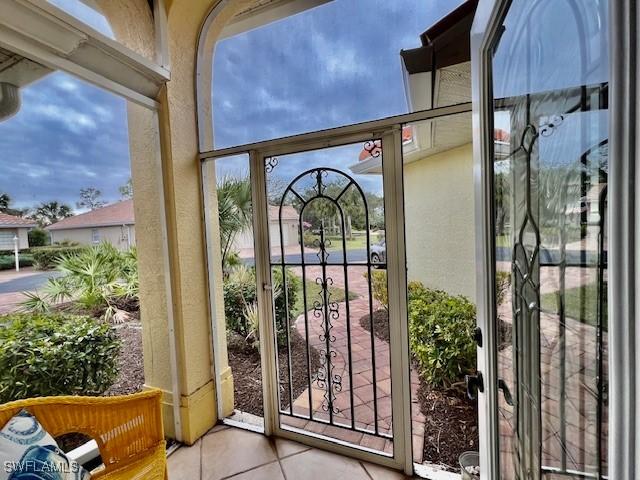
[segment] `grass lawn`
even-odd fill
[[[495,238],[496,247],[511,247],[511,240],[509,235],[505,234],[506,235],[500,235]]]
[[[321,287],[312,280],[307,280],[306,284],[307,300],[307,309],[312,309],[314,300],[321,298]],[[303,289],[300,287],[294,309],[291,316],[296,317],[304,312],[304,306]],[[345,292],[343,289],[336,287],[330,287],[329,291],[331,295],[331,301],[340,302],[345,301]],[[356,293],[350,291],[349,298],[351,300],[359,297]]]
[[[365,234],[360,236],[354,236],[353,239],[346,239],[346,246],[347,250],[362,249],[367,249]],[[332,236],[327,238],[331,241],[331,245],[328,250],[331,251],[342,251],[342,237],[336,236]],[[373,244],[375,239],[372,235],[371,239]]]
[[[585,323],[594,326],[596,325],[598,303],[598,292],[596,283],[594,283],[570,289],[565,290],[565,300],[566,316],[572,318],[580,320]],[[550,312],[558,312],[558,297],[556,293],[548,293],[541,296],[541,306],[543,311]],[[605,297],[603,328],[607,330],[607,315],[606,294]],[[606,290],[606,282],[604,287]]]

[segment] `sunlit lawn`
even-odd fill
[[[598,291],[596,282],[585,285],[565,290],[565,308],[567,317],[580,320],[585,323],[594,326],[596,326],[598,306]],[[543,311],[550,312],[558,312],[558,294],[554,292],[541,295],[541,306]],[[607,310],[606,293],[604,299],[604,309],[603,328],[607,329]],[[605,282],[604,289],[606,290],[607,286]]]
[[[316,300],[322,301],[321,292],[322,294],[322,288],[315,281],[307,279],[306,283],[307,303],[307,310],[313,309],[313,305]],[[302,285],[299,290],[298,294],[292,315],[296,317],[304,312],[304,301]],[[343,289],[336,287],[329,287],[330,301],[335,302],[343,302],[345,299],[345,292]],[[356,293],[350,291],[349,299],[352,300],[359,297]]]
[[[347,238],[346,241],[346,249],[349,250],[367,249],[366,240],[366,235],[362,234],[358,235],[354,235],[351,239]],[[327,238],[332,242],[329,248],[330,251],[342,251],[343,247],[342,237],[338,236],[332,236]],[[377,235],[371,234],[370,236],[370,240],[372,244],[378,243],[378,239]]]

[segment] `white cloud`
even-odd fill
[[[74,145],[69,143],[65,143],[61,149],[61,153],[66,156],[73,157],[79,157],[83,156],[81,151],[78,147]]]
[[[354,76],[360,76],[369,75],[371,66],[366,64],[358,53],[355,48],[330,40],[323,34],[315,31],[311,36],[312,45],[316,53],[311,58],[318,59],[320,66],[328,73],[328,82],[341,79],[347,79],[351,80]]]
[[[70,77],[65,76],[61,75],[55,75],[55,84],[58,88],[67,92],[75,92],[78,88],[78,82]]]
[[[278,110],[290,113],[295,113],[300,111],[300,106],[294,103],[289,100],[277,97],[267,90],[265,87],[262,86],[257,89],[257,99],[259,104],[267,109]]]
[[[34,179],[38,179],[48,177],[51,173],[49,169],[41,165],[33,164],[22,163],[23,171],[27,177]]]
[[[78,112],[74,109],[50,104],[51,105],[38,105],[33,108],[33,113],[39,116],[61,123],[70,131],[77,134],[94,130],[97,128],[96,122],[89,116],[83,113]]]
[[[102,106],[98,105],[94,105],[93,108],[94,111],[97,116],[99,121],[104,123],[108,123],[109,122],[113,119],[113,115],[111,110]]]

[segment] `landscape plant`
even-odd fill
[[[9,270],[15,268],[15,259],[14,255],[0,255],[0,270]],[[22,252],[19,256],[19,263],[20,267],[27,267],[32,266],[34,262],[32,254],[23,254]]]
[[[120,342],[113,328],[107,323],[88,316],[79,316],[62,313],[35,313],[25,314],[18,313],[0,316],[0,403],[25,398],[55,395],[98,395],[104,393],[115,381],[118,373],[117,360],[120,349]]]
[[[34,228],[28,232],[28,241],[30,247],[40,247],[48,245],[49,241],[49,234],[44,229],[40,228]]]
[[[252,321],[255,328],[255,319],[252,315],[252,306],[257,304],[255,271],[253,267],[241,266],[233,269],[225,280],[223,285],[226,323],[228,330],[246,338],[251,336]],[[283,278],[281,268],[273,271],[273,294],[278,337],[281,343],[286,337],[286,330],[292,325],[286,326],[287,311],[292,312],[296,304],[300,288],[300,280],[290,269],[286,269],[287,281],[287,294],[285,295],[283,289]],[[296,318],[290,318],[291,323]]]
[[[250,183],[248,177],[238,178],[229,176],[221,179],[218,183],[217,188],[218,210],[223,271],[225,275],[229,274],[233,267],[237,266],[234,256],[233,247],[234,242],[239,235],[251,227],[252,219],[252,196]]]
[[[61,273],[60,277],[49,279],[41,291],[26,293],[27,299],[23,304],[24,309],[31,312],[49,312],[55,304],[72,300],[72,308],[111,320],[119,309],[137,309],[139,290],[137,255],[135,248],[122,252],[106,242],[97,246],[69,251],[56,257],[56,269]]]
[[[44,247],[37,247],[31,249],[34,267],[39,270],[49,270],[55,268],[60,258],[67,256],[70,254],[78,252],[86,247],[77,246],[55,245]]]
[[[413,281],[408,284],[409,339],[412,355],[419,368],[421,376],[428,384],[437,387],[448,387],[462,379],[464,375],[474,371],[476,356],[476,345],[473,335],[476,324],[476,308],[467,298],[460,296],[453,296],[443,291],[427,288],[421,282]],[[372,295],[388,310],[387,271],[380,269],[372,271]],[[502,282],[507,281],[501,277]]]
[[[425,288],[422,292],[418,290],[409,305],[409,333],[411,350],[422,376],[429,385],[440,387],[449,387],[474,370],[476,358],[476,345],[473,339],[473,335],[476,324],[476,308],[467,298],[460,296],[452,296],[444,292]]]

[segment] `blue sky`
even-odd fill
[[[214,67],[214,114],[216,146],[220,147],[363,121],[406,112],[407,108],[402,80],[399,51],[419,45],[419,34],[462,2],[458,0],[335,0],[328,4],[273,24],[223,41],[217,46]],[[108,202],[119,199],[118,187],[126,182],[130,175],[126,110],[126,101],[58,71],[23,89],[23,107],[17,115],[0,124],[0,162],[3,171],[0,192],[10,193],[16,207],[29,207],[43,201],[58,200],[75,206],[80,188],[91,186],[99,188]],[[113,37],[105,18],[76,0],[50,0],[56,5],[108,36]],[[345,164],[345,157],[318,156],[318,161]],[[353,147],[353,161],[357,159],[358,147]]]

